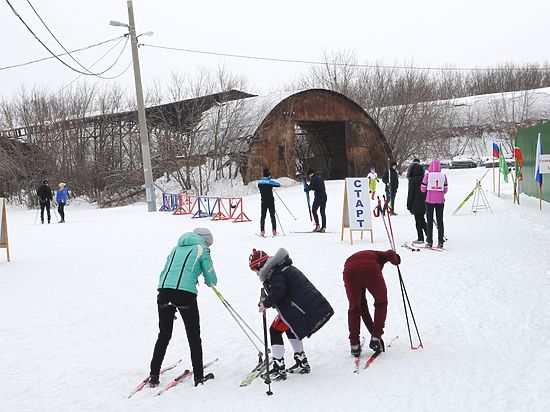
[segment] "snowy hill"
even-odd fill
[[[482,169],[447,170],[449,183],[445,215],[447,250],[443,252],[398,250],[402,258],[401,270],[425,348],[415,351],[410,350],[396,267],[387,264],[384,273],[388,288],[389,307],[384,338],[400,337],[369,369],[353,375],[347,328],[347,302],[342,279],[343,263],[350,254],[363,249],[387,250],[389,245],[381,220],[375,218],[375,244],[362,240],[353,245],[340,241],[343,181],[328,181],[328,234],[302,234],[289,232],[311,228],[301,187],[282,188],[278,193],[299,219],[295,222],[276,197],[277,209],[287,236],[263,239],[253,235],[259,231],[259,195],[246,196],[245,209],[253,223],[216,222],[165,213],[147,213],[145,204],[111,209],[96,209],[83,205],[66,207],[66,224],[33,225],[36,212],[9,208],[8,217],[12,262],[6,263],[4,250],[0,250],[0,310],[2,314],[0,350],[0,411],[257,411],[261,410],[300,411],[545,411],[549,409],[550,278],[548,245],[550,221],[550,206],[546,202],[540,212],[537,200],[522,196],[522,206],[512,205],[511,185],[504,185],[502,199],[486,191],[493,211],[470,212],[470,203],[454,217],[452,212],[486,170]],[[336,315],[304,344],[312,369],[311,375],[293,376],[272,385],[274,396],[266,397],[266,387],[260,379],[242,389],[238,384],[256,362],[257,353],[212,291],[201,283],[199,294],[204,360],[221,359],[210,369],[217,378],[196,389],[189,380],[157,398],[149,388],[127,400],[128,393],[147,375],[157,331],[156,286],[164,261],[179,235],[198,226],[208,226],[214,234],[212,255],[219,279],[218,289],[259,335],[263,328],[257,306],[260,284],[246,264],[253,246],[272,254],[280,247],[287,247],[294,262],[330,301]],[[415,237],[414,218],[405,210],[407,181],[401,179],[393,225],[397,246]],[[161,386],[190,364],[187,341],[179,315],[164,365],[183,357],[182,366],[161,378]],[[285,337],[287,364],[293,359]],[[490,174],[482,181],[486,190],[491,187]],[[268,310],[268,323],[276,314]]]

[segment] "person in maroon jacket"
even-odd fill
[[[343,273],[343,278],[347,296],[349,302],[348,319],[349,336],[351,348],[351,354],[356,357],[361,355],[360,335],[360,323],[361,317],[371,335],[369,347],[376,352],[384,352],[385,348],[382,338],[387,312],[387,289],[382,273],[383,266],[388,261],[395,265],[399,265],[401,261],[400,257],[394,250],[383,251],[365,250],[353,254],[346,260]],[[367,304],[366,295],[367,289],[374,299],[374,322],[371,317]]]

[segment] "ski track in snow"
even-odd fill
[[[210,410],[253,411],[271,409],[310,411],[501,411],[505,410],[542,411],[550,409],[550,358],[548,347],[550,336],[549,205],[538,211],[538,200],[521,196],[522,206],[512,205],[512,184],[503,184],[501,199],[491,192],[490,174],[482,181],[493,211],[470,212],[471,199],[457,215],[451,215],[457,204],[465,197],[486,169],[447,170],[449,185],[444,219],[448,250],[443,253],[397,249],[403,260],[400,268],[425,348],[411,352],[396,268],[389,264],[384,267],[389,302],[385,339],[401,336],[369,369],[353,375],[353,360],[349,353],[346,298],[342,278],[343,263],[350,254],[363,249],[388,250],[389,245],[381,219],[374,219],[374,242],[356,240],[354,245],[340,241],[343,181],[329,181],[327,213],[329,234],[294,234],[289,231],[312,229],[300,184],[277,191],[298,220],[292,218],[277,198],[276,205],[286,236],[258,238],[259,195],[245,197],[245,210],[253,223],[216,222],[165,213],[147,213],[145,204],[101,210],[85,205],[66,207],[67,224],[32,225],[37,212],[9,207],[8,218],[12,263],[5,262],[5,251],[0,249],[0,310],[3,316],[0,325],[0,411],[199,411]],[[334,306],[335,316],[304,344],[312,369],[311,375],[290,375],[287,381],[272,383],[273,396],[266,397],[266,385],[259,379],[243,389],[238,384],[257,362],[257,353],[213,292],[201,284],[199,294],[204,360],[221,359],[210,369],[217,377],[202,387],[193,388],[191,378],[157,398],[148,387],[128,401],[127,394],[146,376],[158,329],[155,298],[158,275],[178,236],[198,226],[210,227],[214,234],[212,255],[219,280],[218,289],[235,309],[262,337],[262,321],[257,309],[260,284],[246,264],[252,247],[271,253],[285,246],[296,264]],[[400,214],[392,218],[396,246],[415,238],[414,218],[405,210],[407,181],[400,178],[396,211]],[[161,388],[190,365],[187,340],[179,315],[164,365],[183,357],[182,365],[161,377]],[[287,366],[293,364],[291,349],[285,337]],[[413,344],[418,344],[412,323]],[[269,310],[268,323],[276,315]],[[372,298],[366,297],[372,310]]]

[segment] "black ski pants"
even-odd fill
[[[424,215],[426,214],[422,213],[416,213],[414,214],[417,233],[417,240],[419,240],[423,241],[424,239],[424,233],[427,233],[427,226],[426,221]],[[432,223],[433,225],[433,220]]]
[[[433,237],[434,209],[435,211],[438,234],[438,243],[443,243],[444,239],[444,229],[443,218],[444,204],[436,204],[426,203],[427,224],[427,228],[426,243],[433,243]]]
[[[262,201],[261,204],[261,212],[260,227],[261,231],[265,231],[265,222],[267,210],[269,210],[272,227],[273,230],[276,230],[276,222],[275,209],[274,200],[270,200],[272,201]]]
[[[270,335],[271,345],[284,345],[283,338],[283,333],[286,333],[288,339],[297,339],[297,338],[290,329],[289,329],[284,332],[281,331],[277,329],[272,326],[271,328],[270,326]]]
[[[190,349],[193,372],[195,382],[203,379],[203,363],[202,344],[200,336],[200,325],[199,312],[197,302],[197,296],[193,293],[185,291],[172,289],[159,289],[157,301],[159,320],[159,332],[150,366],[150,370],[151,374],[159,374],[164,357],[170,340],[172,336],[173,324],[175,317],[176,307],[181,315],[185,328]]]
[[[326,210],[327,197],[325,196],[321,197],[316,195],[312,206],[312,212],[314,220],[317,226],[319,226],[319,219],[317,214],[317,210],[319,210],[321,215],[321,228],[326,228],[326,217],[325,208]]]
[[[50,206],[50,201],[48,200],[46,201],[39,201],[40,205],[41,215],[40,213],[41,218],[41,222],[44,223],[44,209],[46,209],[47,213],[47,217],[48,223],[49,223],[51,219]]]
[[[58,206],[58,212],[62,221],[64,221],[65,214],[64,211],[65,204],[63,203],[59,203]]]

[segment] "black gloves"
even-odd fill
[[[369,348],[370,348],[375,352],[385,352],[385,346],[383,341],[381,338],[371,337]]]

